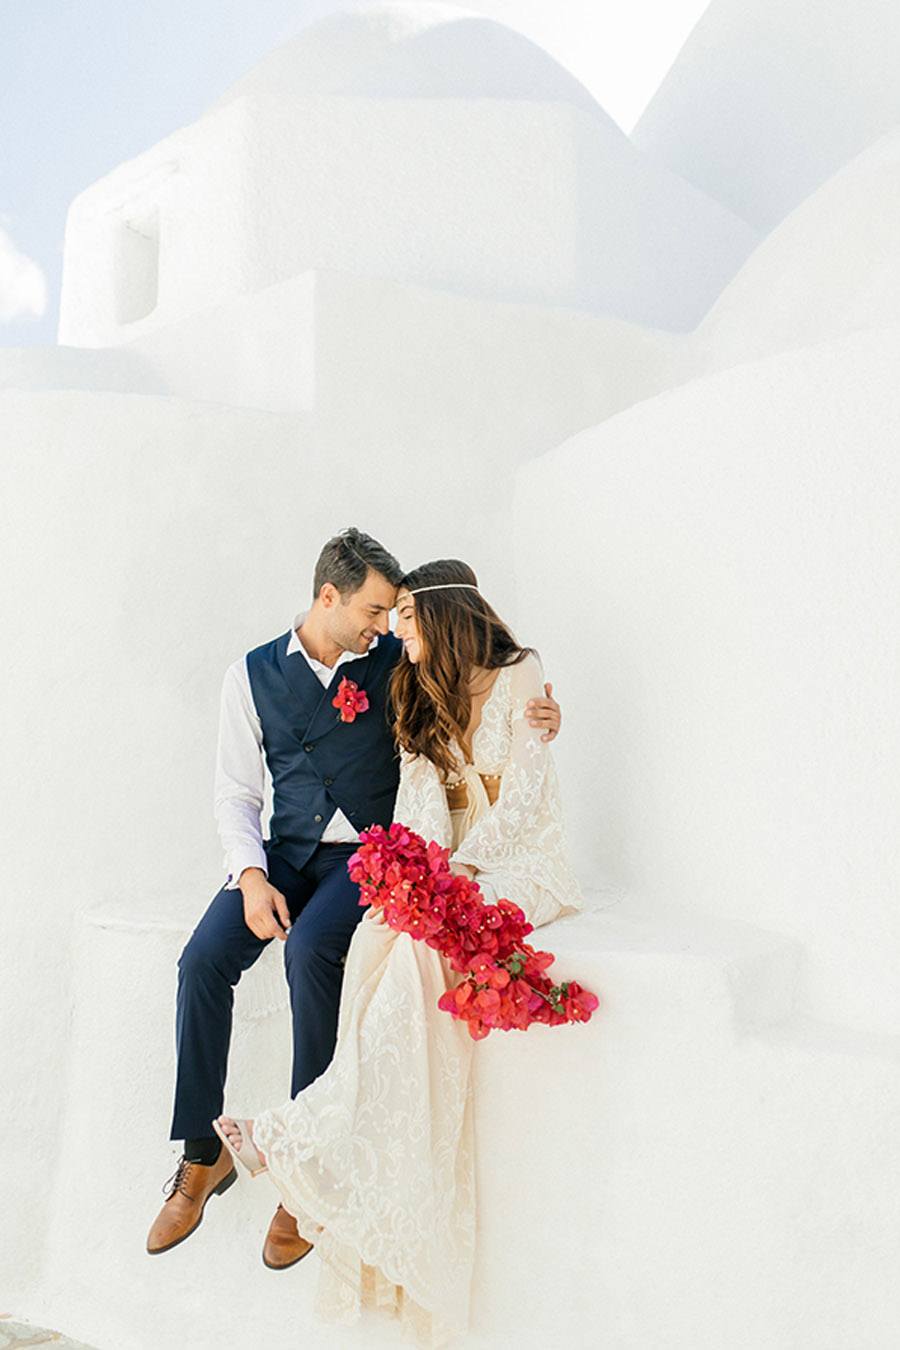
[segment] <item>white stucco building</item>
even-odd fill
[[[0,768],[13,959],[4,989],[6,1120],[18,1123],[0,1273],[8,1307],[115,1350],[211,1349],[240,1337],[272,1347],[394,1344],[380,1322],[330,1333],[311,1321],[312,1280],[266,1273],[256,1253],[273,1201],[261,1184],[241,1186],[182,1248],[151,1262],[142,1247],[169,1166],[175,957],[223,875],[210,804],[219,683],[229,661],[279,631],[307,601],[312,564],[324,539],[355,522],[408,561],[464,556],[523,641],[537,645],[566,715],[557,750],[573,851],[593,909],[540,932],[563,977],[578,977],[604,1000],[590,1026],[491,1039],[478,1049],[479,1258],[472,1346],[568,1344],[732,1350],[882,1349],[895,1341],[900,1080],[897,646],[900,219],[892,67],[874,60],[839,83],[835,115],[808,113],[803,164],[791,137],[769,136],[766,163],[727,144],[732,96],[696,52],[726,49],[730,9],[717,0],[705,22],[719,45],[690,42],[631,140],[566,70],[512,29],[445,5],[389,4],[328,19],[272,53],[199,119],[83,190],[69,211],[58,347],[0,351],[0,407],[5,475],[0,621],[14,642],[4,667],[5,751]],[[229,1105],[249,1112],[287,1091],[288,1026],[277,1011],[278,953],[271,949],[240,986]],[[771,128],[790,120],[784,81],[761,70],[753,87]],[[784,36],[802,90],[839,54],[823,36],[803,58]],[[528,1135],[509,1117],[527,1082]],[[846,144],[833,134],[843,106],[855,129]],[[768,0],[751,0],[758,22],[774,22]]]

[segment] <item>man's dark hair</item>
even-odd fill
[[[335,586],[344,600],[363,587],[370,569],[378,573],[394,586],[399,586],[404,573],[396,558],[377,541],[354,527],[349,527],[328,541],[321,551],[315,567],[313,587],[313,600],[317,598],[324,583],[329,582]]]

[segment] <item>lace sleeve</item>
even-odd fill
[[[497,802],[467,833],[451,860],[475,867],[477,871],[489,871],[508,866],[520,854],[534,848],[542,817],[545,782],[552,768],[548,744],[542,741],[542,729],[529,726],[524,707],[530,698],[544,696],[544,676],[539,658],[529,655],[518,664],[509,668],[509,721],[511,740],[508,761],[503,769]]]
[[[428,841],[434,840],[443,847],[450,847],[452,828],[446,797],[435,766],[422,755],[413,756],[401,750],[400,781],[394,811],[394,820],[405,825]]]
[[[426,843],[434,840],[444,847],[449,847],[452,839],[452,827],[445,794],[434,766],[422,756],[413,756],[401,749],[400,756],[401,761],[400,778],[393,816],[393,820],[406,826],[424,838]],[[368,906],[363,917],[363,923],[384,925],[380,906]]]

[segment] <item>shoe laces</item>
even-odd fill
[[[168,1201],[178,1191],[190,1198],[185,1187],[186,1181],[192,1162],[182,1155],[175,1172],[163,1185],[162,1192]]]

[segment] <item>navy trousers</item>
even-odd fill
[[[269,880],[285,897],[293,924],[283,945],[293,1024],[292,1098],[319,1076],[331,1062],[335,1046],[344,957],[366,907],[359,905],[359,886],[351,881],[345,865],[358,844],[321,844],[299,872],[266,845]],[[255,936],[245,923],[241,890],[223,888],[213,899],[179,957],[176,1014],[177,1073],[171,1139],[213,1137],[211,1121],[223,1111],[226,1072],[232,1025],[233,991],[242,973],[256,961],[268,941]]]

